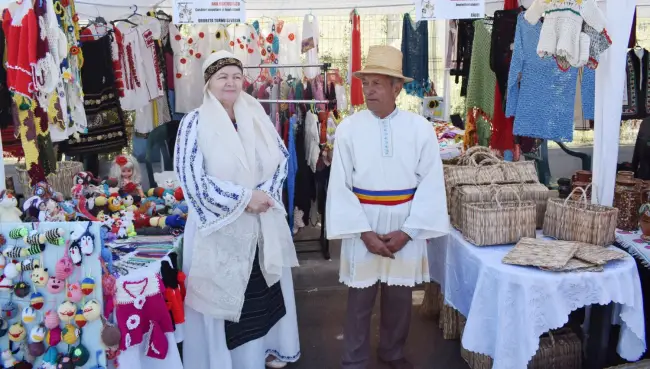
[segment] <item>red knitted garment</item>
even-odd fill
[[[34,86],[32,76],[32,66],[36,64],[37,60],[37,50],[38,28],[36,18],[30,1],[26,1],[20,2],[14,12],[14,16],[6,9],[3,15],[3,27],[6,37],[6,41],[7,61],[6,65],[7,73],[7,85],[9,89],[27,97],[31,98],[34,91]],[[17,25],[12,25],[13,21]]]

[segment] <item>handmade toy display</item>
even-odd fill
[[[2,319],[0,321],[0,347],[2,365],[6,368],[38,368],[51,369],[84,367],[89,364],[99,368],[106,368],[102,336],[105,326],[100,320],[103,296],[102,291],[95,288],[95,281],[102,277],[100,230],[100,224],[85,222],[47,223],[0,223],[0,232],[5,240],[0,253],[1,262],[0,293]],[[91,352],[95,353],[94,362],[90,357]],[[47,187],[41,187],[42,192],[47,192]]]

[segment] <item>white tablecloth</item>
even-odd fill
[[[567,323],[569,314],[574,310],[587,305],[618,303],[617,315],[612,321],[622,326],[617,352],[624,358],[631,361],[638,360],[646,348],[641,286],[635,262],[631,256],[619,261],[609,263],[602,273],[560,273],[546,272],[533,268],[502,264],[501,260],[513,246],[476,247],[464,240],[458,231],[453,230],[450,235],[429,241],[428,248],[431,280],[440,284],[447,303],[468,318],[461,343],[467,350],[491,356],[494,360],[493,369],[524,369],[539,347],[539,337],[548,330],[560,328]]]

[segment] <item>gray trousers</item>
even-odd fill
[[[379,283],[369,288],[349,288],[348,298],[347,313],[344,330],[342,369],[366,369],[369,363],[370,355],[370,335],[372,311],[380,284]],[[410,327],[412,304],[412,287],[390,286],[381,283],[380,318],[380,341],[378,349],[378,356],[383,361],[394,361],[404,357],[404,348]]]

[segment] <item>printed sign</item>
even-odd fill
[[[423,21],[441,19],[466,19],[483,18],[485,15],[485,0],[415,0],[416,12],[416,21]]]
[[[173,5],[173,22],[176,24],[221,24],[242,23],[246,22],[245,2],[242,0],[174,0]]]

